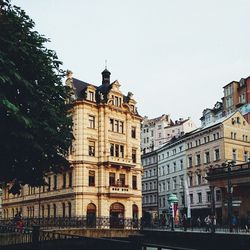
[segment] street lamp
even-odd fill
[[[231,170],[233,169],[231,169],[235,164],[235,162],[233,161],[229,162],[227,162],[222,165],[226,167],[227,167],[227,189],[228,197],[227,201],[228,213],[228,219],[229,229],[231,233],[233,231],[232,220],[232,191]]]
[[[170,204],[170,208],[171,224],[171,231],[174,231],[174,206],[177,202],[178,204],[178,199],[176,195],[174,194],[170,194],[168,198],[168,203]]]

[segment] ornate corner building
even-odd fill
[[[66,84],[72,87],[72,104],[73,130],[74,138],[70,152],[69,160],[71,164],[71,169],[67,172],[59,174],[49,174],[46,178],[48,186],[37,188],[33,188],[24,186],[20,195],[16,196],[9,194],[7,187],[3,192],[3,212],[4,218],[12,218],[17,212],[21,211],[24,217],[71,217],[86,216],[101,217],[124,218],[136,219],[141,217],[141,180],[142,170],[140,158],[140,125],[142,118],[137,112],[136,103],[131,92],[124,96],[120,89],[120,85],[118,81],[110,82],[110,73],[106,68],[102,73],[102,84],[98,86],[86,83],[72,77],[72,73],[70,71],[67,76]]]

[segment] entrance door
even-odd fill
[[[110,228],[124,228],[124,206],[120,203],[113,203],[110,207]]]
[[[96,226],[96,207],[93,203],[89,203],[91,204],[88,204],[87,209],[87,227],[95,228]]]

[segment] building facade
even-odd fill
[[[149,117],[144,117],[141,127],[141,150],[143,154],[146,153],[153,151],[157,148],[163,143],[166,138],[165,137],[164,128],[173,124],[172,120],[170,119],[169,115],[164,114],[161,116],[156,118],[150,119],[147,118]]]
[[[185,136],[173,140],[161,148],[157,150],[158,156],[158,176],[159,204],[159,209],[160,217],[164,219],[168,218],[170,204],[168,204],[168,198],[170,194],[175,194],[178,199],[178,203],[179,211],[182,213],[186,213],[187,200],[185,198],[185,192],[188,190],[185,190],[185,180],[187,179],[186,162],[186,157],[185,146],[186,148],[185,140]],[[178,217],[181,218],[181,213]]]
[[[144,172],[142,178],[142,189],[143,201],[142,206],[143,216],[145,220],[152,221],[158,218],[158,164],[158,159],[156,151],[153,151],[143,155],[141,159],[142,163]]]
[[[140,218],[142,214],[141,209],[141,180],[142,170],[140,156],[140,124],[142,119],[137,112],[135,99],[130,91],[126,96],[121,92],[119,81],[110,82],[110,73],[106,68],[102,73],[102,84],[97,86],[83,82],[72,77],[72,73],[68,72],[67,85],[72,86],[72,93],[73,105],[72,110],[74,139],[70,153],[69,160],[71,164],[71,169],[65,173],[59,174],[48,173],[46,179],[48,186],[45,187],[35,188],[24,186],[19,196],[14,196],[8,193],[8,187],[5,188],[3,199],[4,218],[8,218],[12,217],[20,210],[24,217],[60,217],[83,216],[101,217],[124,218]]]
[[[143,154],[156,150],[163,145],[167,143],[173,138],[179,137],[186,133],[187,133],[197,128],[194,122],[190,118],[186,119],[181,118],[173,122],[168,115],[165,114],[159,117],[153,119],[149,119],[145,117],[142,123],[141,136],[141,150]]]
[[[245,225],[249,225],[250,219],[250,198],[249,194],[250,190],[250,162],[242,164],[234,165],[223,164],[225,165],[212,169],[208,173],[208,177],[209,185],[215,187],[219,187],[222,192],[222,221],[226,224],[228,220],[228,217],[236,217],[238,221],[238,225],[241,227],[245,227]]]
[[[189,135],[186,141],[187,169],[188,181],[192,216],[197,217],[204,217],[211,212],[211,191],[206,179],[209,169],[219,166],[226,161],[234,161],[237,163],[247,162],[250,149],[250,142],[249,138],[250,134],[250,126],[238,110],[237,112],[222,118],[211,124],[202,128],[198,129]],[[222,219],[222,204],[221,191],[219,188],[215,188],[213,195],[215,197],[215,205],[217,218]]]
[[[209,125],[211,123],[215,122],[224,116],[223,102],[216,102],[216,103],[212,109],[206,108],[208,109],[203,110],[203,113],[201,119],[200,117],[201,122],[201,126],[203,127]]]
[[[227,115],[237,110],[239,110],[247,121],[250,122],[250,77],[246,77],[248,78],[242,78],[239,82],[235,81],[233,81],[223,87],[224,88],[224,92],[223,103],[225,115]]]

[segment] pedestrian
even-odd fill
[[[197,219],[197,226],[200,231],[201,228],[201,220],[199,216]]]
[[[182,219],[182,223],[183,225],[184,231],[187,231],[187,218],[186,214],[184,214]]]
[[[232,218],[232,223],[233,231],[237,232],[238,230],[238,224],[237,217],[234,215]]]
[[[210,215],[206,215],[208,216],[204,219],[205,225],[205,231],[208,232],[210,231],[211,224],[211,220]]]

